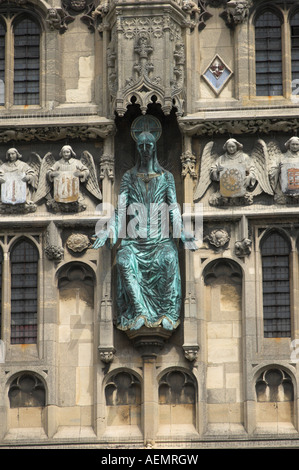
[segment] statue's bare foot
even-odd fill
[[[134,326],[129,329],[133,330],[137,330],[141,328],[145,323],[144,318],[140,317],[139,317]]]
[[[173,326],[171,322],[166,318],[165,317],[162,321],[162,325],[164,329],[168,330],[172,330],[173,328]]]

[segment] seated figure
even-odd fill
[[[181,216],[177,203],[175,185],[173,175],[161,167],[157,160],[156,141],[153,135],[148,132],[142,132],[137,139],[138,161],[136,165],[124,174],[121,182],[118,207],[105,230],[99,230],[93,248],[98,248],[104,245],[110,236],[112,247],[119,238],[123,238],[117,253],[117,290],[118,328],[124,330],[137,330],[143,326],[150,327],[156,327],[160,325],[167,330],[173,330],[178,326],[181,306],[181,283],[177,248],[172,236],[169,232],[169,220],[172,226],[172,232],[184,243],[186,248],[193,250],[197,249],[193,236],[184,232]],[[131,218],[126,228],[126,215]],[[124,234],[124,226],[127,230]]]

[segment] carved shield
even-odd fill
[[[5,182],[1,186],[1,202],[5,204],[12,204],[12,205],[25,203],[26,201],[27,187],[26,182],[22,181],[26,173],[20,172],[5,172]]]
[[[281,189],[284,194],[293,195],[299,195],[299,162],[293,161],[295,162],[284,162],[281,167]]]
[[[78,177],[74,176],[73,171],[62,171],[58,176],[54,178],[54,199],[56,202],[65,203],[76,202],[79,197],[79,187],[80,183]]]
[[[234,165],[236,166],[228,166],[223,169],[220,173],[220,194],[224,197],[231,197],[229,198],[237,197],[243,197],[246,191],[245,182],[245,167]]]

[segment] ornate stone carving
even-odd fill
[[[299,137],[295,136],[289,139],[285,144],[287,151],[282,153],[277,143],[273,141],[267,144],[267,148],[269,156],[269,177],[274,193],[274,200],[280,204],[285,204],[288,202],[293,202],[298,203],[299,199]]]
[[[247,20],[250,8],[253,4],[253,0],[231,0],[227,2],[225,10],[221,15],[225,21],[228,27],[232,28],[239,24],[243,23]]]
[[[107,178],[113,181],[114,179],[114,157],[111,155],[105,155],[105,154],[101,156],[100,163],[100,174],[99,176],[101,180],[105,178],[105,176],[109,177]]]
[[[113,362],[115,354],[115,349],[113,348],[102,348],[99,346],[98,348],[101,361],[105,363],[105,364],[109,364],[112,362]]]
[[[193,362],[197,359],[199,350],[199,346],[193,345],[189,346],[185,346],[184,344],[183,348],[185,357],[188,361]]]
[[[46,19],[46,22],[50,30],[58,30],[60,33],[64,33],[68,28],[68,24],[72,22],[75,19],[71,17],[62,9],[60,8],[49,8]]]
[[[117,57],[116,46],[116,41],[115,36],[112,32],[112,37],[106,52],[107,68],[108,84],[109,90],[112,96],[116,97],[118,83],[117,82],[117,76],[116,61]]]
[[[69,236],[66,242],[67,248],[72,251],[77,253],[81,253],[86,250],[91,246],[91,243],[89,238],[86,234],[77,233]]]
[[[110,9],[110,4],[109,0],[100,0],[99,6],[98,4],[95,9],[92,13],[92,17],[94,18],[98,18],[98,17],[102,18],[107,15]]]
[[[182,167],[182,171],[181,173],[184,178],[188,173],[193,179],[197,179],[197,174],[195,169],[196,161],[196,156],[194,156],[190,150],[188,150],[182,154],[180,158],[181,159]]]
[[[295,118],[273,119],[255,118],[248,120],[220,120],[206,121],[202,122],[186,120],[178,118],[178,122],[182,132],[189,136],[199,135],[197,136],[206,135],[210,136],[217,135],[230,134],[234,135],[251,134],[256,134],[260,133],[269,134],[272,132],[282,132],[286,133],[295,132],[299,129],[299,119]]]
[[[142,114],[146,114],[147,106],[154,101],[160,104],[165,115],[170,113],[175,102],[178,116],[183,113],[184,63],[184,50],[182,33],[183,25],[172,17],[172,8],[161,8],[161,14],[153,17],[143,16],[129,17],[117,8],[117,22],[112,31],[112,37],[107,58],[108,62],[108,84],[112,97],[112,110],[117,112],[119,116],[123,116],[132,101],[141,107]],[[122,53],[128,60],[116,56],[116,38],[120,36],[129,43],[123,46]],[[165,49],[164,54],[169,64],[169,73],[164,73],[166,67],[161,67],[161,47]],[[123,78],[116,80],[119,68],[123,69]],[[166,34],[168,38],[168,42],[162,41]]]
[[[82,141],[95,140],[101,138],[105,138],[114,133],[115,128],[114,124],[106,124],[99,126],[96,125],[92,126],[69,126],[65,127],[61,126],[22,127],[22,128],[17,127],[13,129],[9,128],[0,128],[0,143],[6,143],[12,141],[20,141],[31,142],[35,140],[44,142],[51,141],[57,141],[71,139],[79,139]]]
[[[39,203],[43,198],[47,198],[47,205],[49,209],[55,212],[61,211],[64,212],[78,212],[86,209],[83,195],[80,189],[80,185],[84,185],[85,189],[94,197],[100,201],[102,197],[101,192],[98,184],[96,171],[92,155],[85,150],[82,154],[80,160],[76,158],[76,155],[71,146],[63,146],[59,155],[60,159],[56,161],[51,153],[48,153],[42,160],[37,190],[34,196],[34,202]]]
[[[206,26],[206,21],[213,16],[208,12],[206,8],[207,4],[207,0],[197,0],[195,3],[191,0],[182,0],[182,10],[190,17],[186,21],[186,26],[192,30],[197,26],[199,31],[203,30]]]
[[[252,244],[252,240],[248,239],[249,238],[244,238],[244,239],[235,243],[235,255],[241,258],[247,256],[249,256],[251,253]]]
[[[205,238],[209,243],[209,244],[213,246],[217,249],[222,248],[222,249],[226,247],[227,249],[227,246],[230,240],[230,237],[228,233],[225,229],[213,229]]]
[[[0,178],[1,192],[0,213],[10,213],[12,214],[33,212],[36,210],[36,206],[33,201],[34,195],[38,182],[38,177],[41,161],[38,155],[33,152],[27,162],[21,161],[22,155],[14,148],[10,148],[6,153],[6,161],[4,162],[0,161]]]
[[[254,197],[259,195],[263,192],[273,196],[273,191],[270,185],[267,172],[267,161],[268,153],[265,143],[261,140],[257,141],[253,150],[251,157],[243,152],[243,145],[235,139],[229,139],[225,144],[223,148],[224,154],[219,157],[213,150],[213,142],[209,142],[204,149],[201,161],[201,168],[199,181],[194,196],[194,200],[198,200],[202,198],[209,187],[213,184],[214,190],[209,199],[210,204],[215,206],[243,204],[252,204]]]
[[[63,258],[64,254],[64,250],[61,243],[61,238],[57,228],[54,222],[50,222],[50,223],[47,229],[46,236],[46,242],[45,253],[48,259],[50,260],[54,260],[59,261]]]
[[[64,253],[64,249],[61,247],[53,245],[50,246],[50,245],[45,248],[45,253],[48,259],[53,260],[59,260],[63,259]]]
[[[93,15],[94,9],[94,5],[93,0],[62,0],[62,6],[65,11],[68,15],[68,22],[74,21],[76,15],[81,15],[81,21],[85,23],[91,31],[95,31],[95,23]]]

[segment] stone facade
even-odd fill
[[[16,0],[0,3],[0,16],[8,28],[19,14],[31,15],[40,26],[40,105],[13,105],[12,80],[7,73],[6,103],[0,108],[0,176],[7,149],[16,148],[36,178],[26,181],[22,202],[1,202],[0,243],[1,257],[0,447],[31,446],[93,446],[99,448],[167,448],[296,447],[299,442],[299,412],[297,394],[299,376],[296,346],[299,339],[298,265],[299,205],[295,194],[279,198],[269,174],[274,162],[286,153],[285,143],[299,131],[298,103],[292,91],[290,15],[296,15],[297,1],[242,0],[238,1],[216,0],[99,0],[66,1]],[[145,114],[159,119],[162,133],[158,143],[158,160],[173,173],[182,214],[195,226],[197,206],[203,215],[202,236],[196,252],[178,251],[184,296],[178,328],[171,333],[160,327],[127,333],[115,328],[116,250],[106,246],[98,250],[92,248],[98,220],[108,220],[111,206],[115,207],[122,174],[134,165],[136,153],[131,133],[133,120]],[[264,336],[262,245],[273,232],[280,235],[289,247],[290,335]],[[19,240],[27,240],[38,253],[37,276],[37,342],[15,345],[11,341],[12,252]],[[255,82],[255,21],[258,14],[269,7],[276,12],[283,26],[283,96],[257,96]],[[210,169],[224,152],[224,144],[232,138],[238,141],[255,168],[253,185],[240,197],[218,195],[221,181],[210,180]],[[61,148],[70,145],[81,171],[66,201],[45,176],[60,158]],[[13,55],[13,47],[8,41],[7,57]]]

